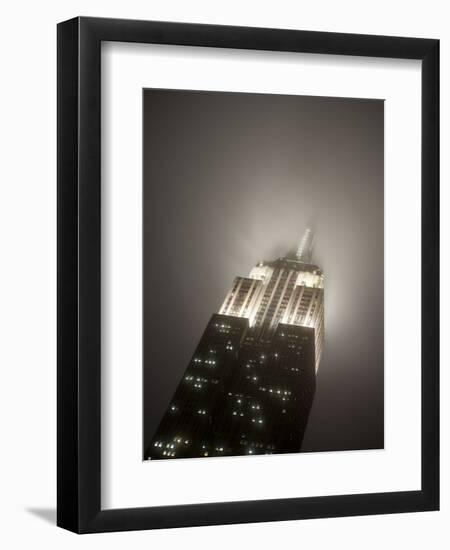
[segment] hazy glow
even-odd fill
[[[297,250],[296,257],[301,261],[308,262],[312,261],[311,260],[313,241],[313,235],[311,229],[307,228],[302,238],[299,246]]]
[[[308,228],[305,233],[296,252],[295,259],[290,258],[283,263],[288,257],[281,259],[282,267],[276,267],[276,262],[260,262],[252,268],[248,277],[236,277],[219,311],[219,314],[248,318],[250,327],[257,331],[269,322],[269,330],[274,331],[280,322],[285,324],[315,328],[316,372],[319,365],[322,353],[324,333],[324,302],[323,295],[324,277],[322,271],[317,267],[305,261],[311,259],[313,242],[313,232]]]

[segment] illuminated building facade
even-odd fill
[[[261,262],[252,269],[248,277],[236,277],[218,313],[213,314],[208,324],[145,455],[145,459],[155,459],[256,454],[291,453],[300,451],[315,391],[316,375],[322,353],[324,336],[324,303],[323,274],[320,268],[312,263],[313,233],[307,229],[296,251],[276,260]]]

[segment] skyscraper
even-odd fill
[[[218,313],[213,314],[150,444],[144,458],[151,459],[299,452],[300,450],[315,392],[316,375],[322,353],[324,334],[324,295],[322,270],[312,263],[314,237],[311,230],[307,228],[297,249],[278,259],[258,263],[247,277],[236,277]]]

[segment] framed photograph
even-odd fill
[[[80,17],[58,24],[58,526],[81,533],[438,510],[439,504],[439,40]]]

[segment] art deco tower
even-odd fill
[[[248,277],[236,277],[219,311],[212,316],[150,445],[144,456],[149,459],[300,452],[302,442],[315,392],[316,376],[322,352],[324,336],[324,305],[323,274],[320,268],[312,263],[313,237],[311,230],[307,229],[296,251],[276,260],[261,262],[251,270]]]

